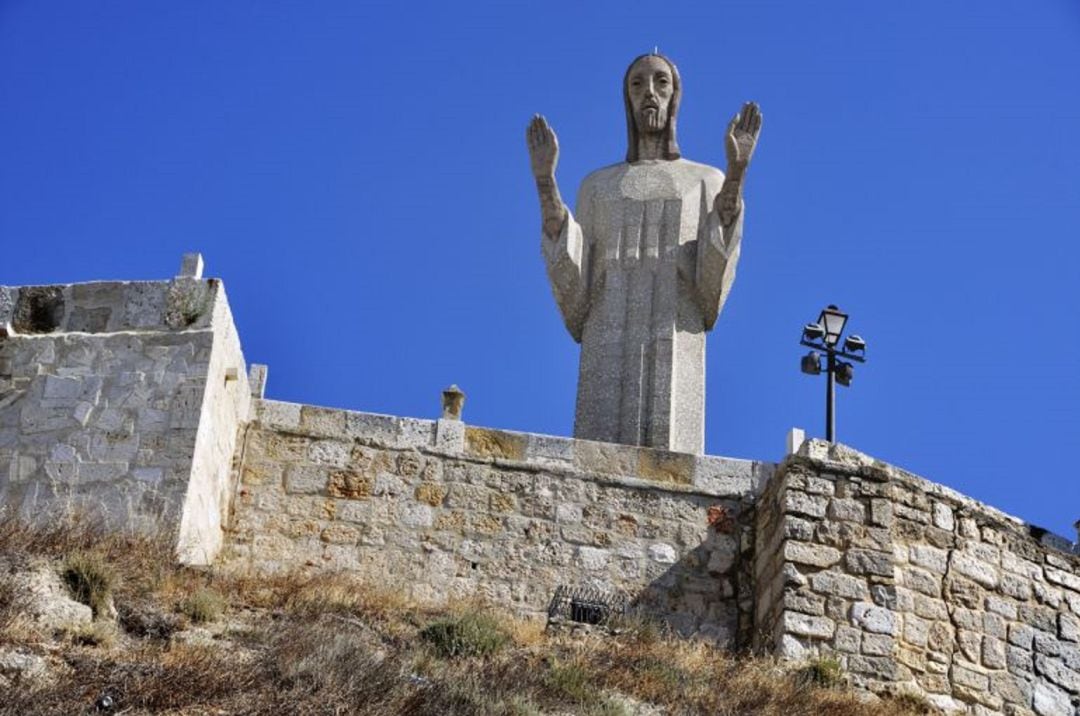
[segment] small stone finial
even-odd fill
[[[201,253],[195,252],[190,253],[185,253],[182,258],[181,268],[178,277],[200,279],[202,278],[204,263]]]
[[[465,399],[465,394],[455,383],[442,392],[442,418],[450,420],[461,420],[462,412]]]

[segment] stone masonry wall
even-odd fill
[[[558,584],[585,585],[625,591],[646,611],[662,615],[680,631],[732,645],[748,640],[753,597],[749,576],[754,500],[772,465],[568,439],[466,427],[458,421],[411,420],[261,400],[244,442],[239,495],[224,558],[232,567],[349,569],[427,602],[479,596],[524,613],[542,614]],[[721,506],[723,518],[708,526],[708,508]]]
[[[63,512],[90,513],[118,529],[177,530],[193,499],[201,511],[211,510],[211,501],[198,496],[204,493],[225,494],[238,419],[246,413],[247,393],[243,362],[220,281],[179,278],[168,282],[103,282],[58,286],[0,288],[0,500],[5,512],[43,520]],[[187,546],[198,546],[205,559],[212,557],[213,537],[207,534],[205,517],[187,518]],[[198,457],[216,451],[224,460],[224,470],[213,470]],[[240,370],[236,388],[226,386],[223,361]]]
[[[756,614],[760,648],[793,658],[830,653],[838,659],[857,685],[875,691],[898,689],[923,694],[944,710],[983,713],[1074,715],[1080,702],[1080,559],[1041,541],[1042,531],[955,492],[840,447],[814,441],[782,465],[758,506],[756,575],[759,593]]]

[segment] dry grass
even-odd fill
[[[576,638],[544,635],[541,623],[513,619],[470,603],[437,612],[411,604],[399,595],[381,593],[346,575],[300,573],[263,577],[173,567],[168,539],[110,536],[87,524],[32,530],[11,521],[0,521],[0,553],[45,556],[61,563],[75,555],[94,554],[112,569],[111,589],[119,614],[118,627],[107,623],[60,641],[23,640],[18,646],[48,657],[58,677],[51,682],[12,689],[0,702],[0,714],[65,714],[93,712],[97,701],[107,696],[115,713],[210,714],[336,714],[472,716],[539,716],[544,713],[619,716],[633,713],[623,696],[653,704],[669,714],[800,716],[823,714],[864,716],[924,714],[926,703],[904,697],[883,705],[868,704],[841,688],[821,688],[814,680],[766,659],[737,658],[704,644],[670,638],[648,623],[633,624],[621,636]],[[198,645],[171,638],[186,622],[215,621],[219,640]],[[0,585],[0,626],[18,620],[18,604]]]

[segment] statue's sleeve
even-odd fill
[[[726,300],[734,281],[742,237],[744,209],[740,196],[740,208],[736,219],[730,226],[724,227],[714,206],[723,182],[723,175],[717,170],[716,175],[702,181],[702,209],[706,217],[700,224],[695,279],[697,293],[707,330],[712,328]]]
[[[583,185],[579,193],[577,207],[581,220],[580,224],[569,210],[558,236],[553,237],[546,234],[542,235],[542,250],[552,290],[567,329],[576,342],[580,343],[588,308],[587,266],[588,254],[586,245],[588,238],[583,225],[588,226],[590,208],[587,188]]]

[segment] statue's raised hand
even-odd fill
[[[748,165],[755,149],[762,125],[762,117],[759,106],[753,102],[746,102],[740,112],[735,115],[728,126],[726,136],[726,150],[729,173],[742,173]]]
[[[536,114],[527,128],[527,142],[530,154],[532,173],[537,180],[553,178],[558,159],[559,148],[556,136],[544,117]]]

